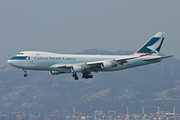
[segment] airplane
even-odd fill
[[[165,34],[164,32],[158,32],[133,54],[131,55],[89,55],[67,54],[60,54],[48,52],[34,51],[23,51],[19,53],[13,57],[8,60],[7,63],[15,67],[23,69],[24,73],[24,77],[27,77],[28,75],[26,70],[35,70],[46,71],[50,71],[50,75],[57,75],[65,73],[71,73],[75,80],[78,80],[79,78],[76,73],[82,73],[82,78],[88,79],[89,78],[93,78],[93,76],[90,72],[104,72],[121,70],[135,67],[154,63],[161,62],[161,60],[165,58],[171,57],[174,55],[164,56],[160,56],[158,55],[159,53],[164,40]]]

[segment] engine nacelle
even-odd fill
[[[104,69],[112,67],[114,65],[110,62],[104,62],[101,64],[101,68]]]
[[[58,71],[50,71],[50,75],[59,75],[61,73]]]
[[[73,73],[80,72],[83,70],[81,66],[73,66],[71,69],[72,74]]]

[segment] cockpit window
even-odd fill
[[[30,57],[28,56],[15,56],[9,59],[13,60],[30,60]]]
[[[23,53],[18,53],[18,55],[23,55]]]

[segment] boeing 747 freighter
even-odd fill
[[[139,66],[155,63],[160,61],[165,58],[172,57],[172,55],[166,56],[160,56],[158,55],[160,51],[162,44],[164,40],[165,33],[163,32],[158,32],[132,55],[87,55],[65,54],[60,54],[47,52],[33,51],[23,51],[11,58],[7,61],[9,64],[15,67],[20,68],[24,70],[24,77],[27,77],[28,75],[26,70],[33,70],[50,71],[51,76],[52,75],[57,75],[65,73],[71,73],[75,80],[79,79],[77,75],[78,72],[82,73],[82,78],[88,79],[89,78],[93,78],[92,72],[107,71],[114,71],[126,69]]]

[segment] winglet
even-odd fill
[[[161,48],[162,44],[164,40],[165,34],[164,32],[159,32],[157,33],[149,40],[140,48],[135,52],[135,54],[142,55],[149,54],[158,55],[159,52]]]

